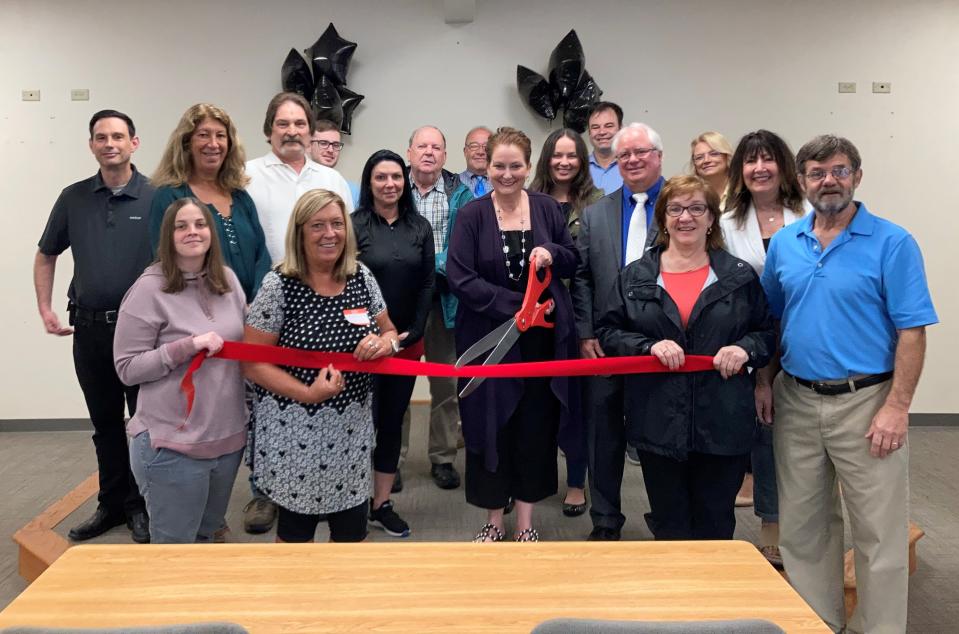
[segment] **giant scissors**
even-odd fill
[[[456,360],[455,367],[460,368],[492,350],[481,365],[493,365],[499,363],[513,347],[522,333],[533,327],[553,328],[554,324],[546,321],[545,317],[553,310],[555,300],[551,299],[539,304],[539,299],[551,281],[551,271],[549,266],[543,268],[543,280],[539,279],[536,269],[529,270],[527,287],[521,307],[510,320],[505,322],[475,343]],[[468,396],[484,381],[486,377],[472,377],[459,394],[460,399]]]

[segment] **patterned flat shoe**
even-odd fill
[[[472,541],[475,543],[492,542],[499,542],[504,540],[505,536],[502,530],[492,523],[488,523],[483,525]]]
[[[522,531],[516,536],[515,541],[518,542],[539,542],[539,534],[537,530],[533,528],[527,528]]]

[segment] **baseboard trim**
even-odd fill
[[[61,419],[12,419],[0,420],[0,432],[51,432],[84,431],[92,432],[92,426],[89,419],[71,418]],[[959,413],[912,413],[910,417],[910,425],[914,427],[959,427]],[[429,404],[429,399],[413,399],[410,405],[425,406]]]

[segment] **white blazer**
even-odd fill
[[[720,219],[720,224],[727,251],[751,265],[758,275],[762,275],[764,267],[766,256],[756,211],[752,202],[748,208],[743,227],[739,227],[731,212],[724,213]],[[784,206],[783,211],[784,226],[789,225],[802,217]],[[803,205],[809,207],[805,200]]]

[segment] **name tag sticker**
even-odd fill
[[[353,309],[344,309],[344,316],[349,323],[358,326],[370,326],[370,319],[366,308],[357,308]]]

